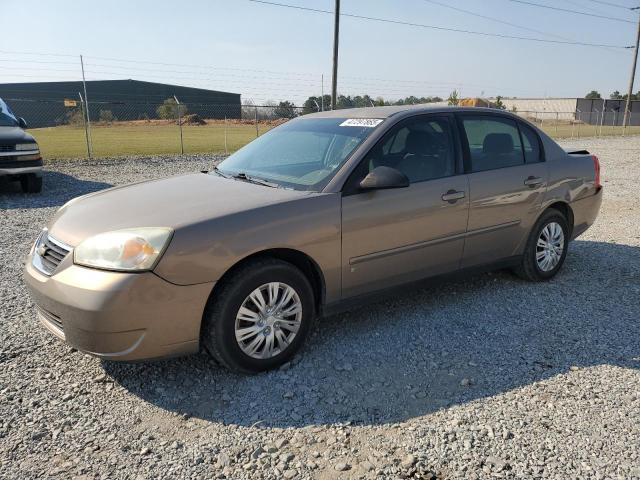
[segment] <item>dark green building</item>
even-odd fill
[[[177,97],[180,103],[185,104],[187,113],[195,113],[206,119],[241,118],[241,103],[240,94],[135,80],[120,80],[86,81],[90,118],[95,121],[108,116],[121,121],[130,120],[158,119],[158,108],[165,100]],[[30,127],[45,127],[69,123],[69,118],[74,112],[74,100],[79,105],[80,95],[84,96],[83,82],[48,82],[0,84],[0,97],[6,101],[17,115],[25,118]]]

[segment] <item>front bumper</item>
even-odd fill
[[[39,154],[35,155],[34,154],[26,155],[0,155],[0,175],[19,175],[27,173],[35,173],[43,171],[43,161]]]
[[[33,251],[27,259],[24,276],[37,310],[38,319],[50,332],[77,349],[105,359],[129,361],[168,357],[198,352],[201,321],[206,303],[214,283],[183,286],[171,284],[151,272],[135,273],[110,272],[73,265],[70,253],[63,261],[52,276],[44,275],[32,265]]]

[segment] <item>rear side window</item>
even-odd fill
[[[539,139],[536,133],[528,126],[522,123],[519,125],[521,130],[524,151],[525,163],[535,163],[543,161],[541,151]]]
[[[524,164],[524,156],[519,132],[515,122],[505,118],[493,118],[485,116],[483,117],[462,117],[462,123],[469,147],[472,172],[477,172],[520,165]]]

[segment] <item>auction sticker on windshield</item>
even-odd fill
[[[373,128],[380,124],[384,120],[380,119],[371,119],[361,118],[359,119],[348,119],[339,125],[341,126],[360,127],[364,127]]]

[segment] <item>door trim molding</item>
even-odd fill
[[[467,232],[463,232],[444,237],[437,238],[432,240],[417,243],[371,253],[355,257],[349,258],[349,265],[355,265],[370,261],[379,259],[431,246],[464,238],[507,228],[518,225],[522,222],[519,220],[509,222],[488,227],[485,227]]]
[[[519,225],[521,222],[521,220],[516,220],[514,221],[508,222],[487,227],[485,227],[469,231],[464,235],[467,237],[474,236],[480,234],[487,233]]]
[[[464,232],[459,233],[426,241],[394,248],[354,257],[349,259],[349,264],[353,265],[398,254],[431,246],[463,238],[467,235]]]

